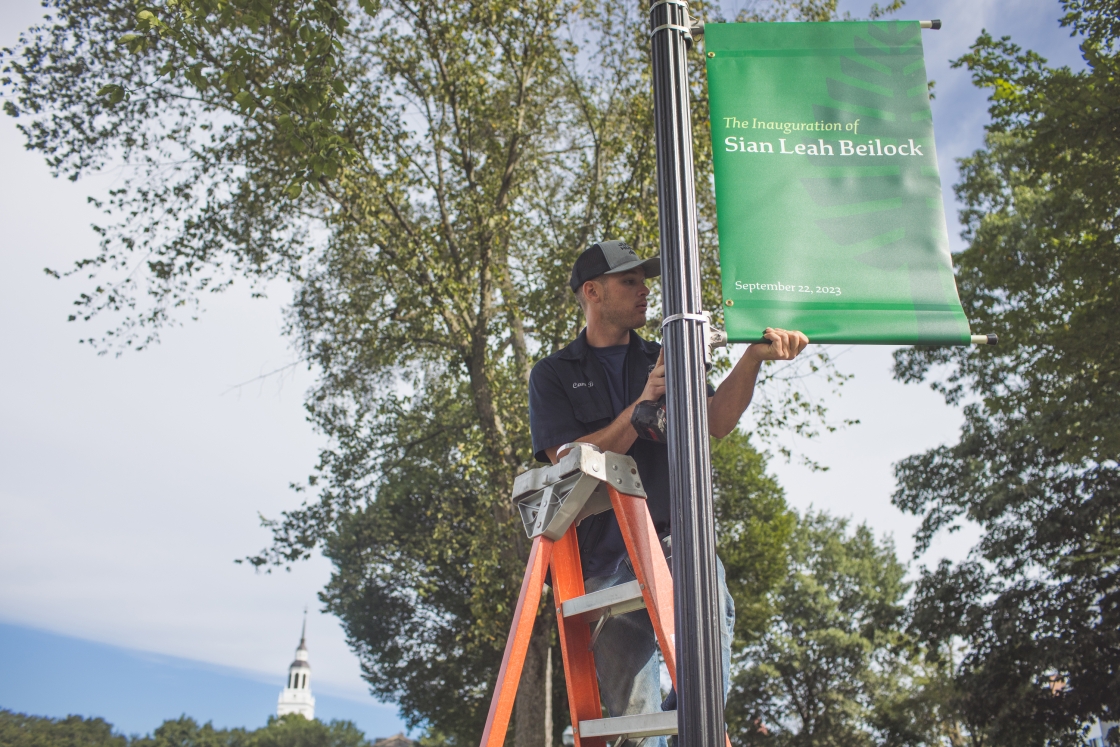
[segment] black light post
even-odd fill
[[[650,5],[651,34],[664,319],[663,328],[667,384],[668,439],[673,548],[672,554],[677,660],[678,729],[681,747],[721,747],[725,741],[724,704],[720,654],[718,595],[704,359],[706,336],[701,297],[700,269],[686,55],[690,21],[685,0],[654,0]]]

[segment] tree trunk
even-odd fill
[[[540,615],[537,620],[529,646],[518,689],[514,712],[514,747],[541,747],[551,742],[551,708],[546,704],[549,676],[549,647],[551,615]]]

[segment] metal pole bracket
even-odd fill
[[[711,312],[703,310],[700,314],[684,313],[675,314],[664,318],[661,325],[662,329],[671,322],[688,320],[701,322],[703,329],[703,337],[706,342],[705,347],[705,368],[711,370],[715,348],[727,347],[728,337],[725,331],[713,326],[711,322]]]
[[[657,0],[649,6],[650,17],[649,21],[651,28],[649,35],[651,41],[658,32],[665,30],[674,30],[680,32],[684,38],[687,47],[692,48],[694,37],[698,38],[703,35],[703,24],[690,17],[686,0]],[[666,17],[669,22],[653,25],[657,22],[653,18],[654,11],[661,6],[676,6],[682,9],[683,23],[672,23],[671,18],[671,13]]]

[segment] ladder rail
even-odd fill
[[[608,483],[608,491],[639,586],[660,648],[674,687],[677,685],[677,678],[673,580],[665,558],[661,543],[643,498],[639,498],[619,491]]]
[[[621,492],[607,482],[608,491],[634,571],[640,586],[655,634],[674,687],[677,687],[677,676],[673,580],[660,542],[644,499]],[[731,747],[729,736],[725,731],[724,747]]]
[[[553,541],[543,536],[539,536],[534,539],[505,649],[481,742],[481,747],[503,747],[518,688],[543,589],[545,574],[553,554]]]
[[[591,648],[591,629],[587,621],[579,616],[564,617],[563,608],[566,602],[586,596],[576,528],[573,524],[556,544],[556,550],[552,558],[552,580],[561,648],[575,747],[605,747],[606,739],[601,736],[583,737],[580,732],[580,722],[601,719],[602,710],[593,652]]]

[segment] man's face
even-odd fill
[[[604,275],[595,280],[601,290],[600,315],[604,322],[630,329],[637,329],[645,325],[648,305],[647,300],[650,291],[645,282],[645,273],[641,267],[623,273]]]

